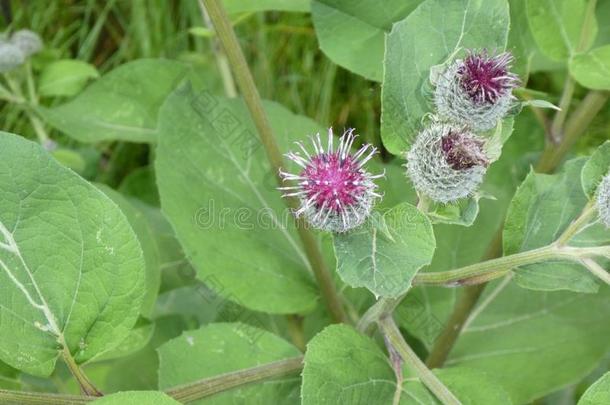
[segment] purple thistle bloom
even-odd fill
[[[285,155],[302,169],[298,175],[279,171],[283,181],[296,181],[295,185],[280,188],[286,197],[298,197],[301,202],[300,208],[295,212],[296,216],[304,215],[311,225],[322,230],[336,232],[343,232],[361,225],[368,216],[376,199],[382,196],[375,192],[377,185],[372,181],[385,175],[372,175],[364,169],[364,165],[373,157],[377,149],[365,143],[358,151],[352,154],[350,150],[356,136],[351,128],[340,137],[336,150],[333,144],[334,138],[332,129],[329,129],[327,146],[325,151],[319,135],[311,139],[314,153],[310,154],[301,142],[296,142],[301,152],[291,152]]]
[[[515,102],[511,91],[519,85],[519,77],[509,71],[513,58],[509,51],[493,56],[484,50],[480,52],[469,51],[466,58],[453,61],[436,80],[434,98],[439,118],[459,126],[465,126],[477,132],[491,130],[506,115]]]
[[[517,87],[519,80],[517,76],[509,71],[513,58],[511,53],[505,52],[495,56],[489,56],[486,50],[481,51],[483,52],[477,53],[469,52],[467,56],[458,70],[460,77],[460,83],[462,88],[470,97],[473,102],[480,104],[486,103],[493,104],[497,102],[500,97],[510,93],[513,88]]]

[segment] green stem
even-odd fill
[[[265,364],[250,368],[224,374],[209,378],[204,379],[197,382],[169,389],[166,393],[178,401],[186,403],[210,396],[214,394],[247,384],[258,382],[274,377],[278,377],[295,373],[302,369],[303,357],[296,357]]]
[[[563,251],[552,246],[548,246],[541,248],[485,261],[471,265],[448,271],[420,273],[414,278],[413,285],[436,285],[454,287],[452,286],[468,285],[473,284],[471,279],[483,276],[494,276],[487,280],[500,277],[504,275],[514,268],[525,265],[553,259],[563,258],[574,259],[572,255],[563,253]]]
[[[0,404],[7,404],[32,405],[79,405],[88,403],[96,399],[95,397],[68,395],[45,393],[4,390],[0,390]]]
[[[594,216],[597,211],[594,201],[589,201],[584,208],[580,216],[570,224],[557,240],[556,243],[557,246],[565,246],[590,220]]]
[[[286,315],[288,333],[293,343],[301,352],[305,352],[306,348],[306,340],[304,336],[303,329],[303,322],[304,320],[302,316],[292,314],[292,315]]]
[[[605,91],[590,91],[581,102],[577,109],[571,115],[565,125],[564,135],[562,141],[559,145],[547,145],[535,167],[536,171],[542,173],[550,173],[558,166],[576,141],[584,132],[593,119],[603,107],[608,99],[610,93]]]
[[[575,81],[568,73],[563,90],[559,105],[560,110],[556,112],[555,116],[552,122],[550,130],[550,138],[548,141],[553,144],[557,144],[562,140],[563,136],[561,132],[564,127],[565,120],[573,97],[575,86]]]
[[[369,308],[361,318],[357,325],[357,329],[362,333],[366,333],[370,326],[382,318],[391,315],[396,307],[406,295],[406,293],[396,299],[388,298],[382,298]]]
[[[303,356],[296,357],[264,364],[211,377],[187,384],[168,389],[165,393],[177,400],[185,403],[198,400],[207,397],[244,385],[284,376],[299,372],[303,366]],[[31,404],[42,405],[53,404],[62,405],[83,404],[93,401],[99,397],[91,395],[75,396],[71,395],[4,390],[0,390],[0,404],[9,404],[13,403],[27,405]]]
[[[581,261],[590,272],[601,280],[608,285],[610,285],[610,273],[603,268],[595,261],[592,259],[586,258]]]
[[[202,0],[232,68],[238,85],[260,137],[273,171],[279,184],[283,181],[279,176],[279,171],[283,164],[283,159],[274,136],[253,78],[228,18],[220,0]],[[326,265],[314,234],[308,229],[303,219],[299,217],[296,221],[297,229],[310,265],[320,288],[326,304],[334,320],[338,322],[347,322],[347,317],[338,294],[336,290],[329,270]],[[300,202],[294,198],[286,198],[289,208],[296,209]]]
[[[234,98],[237,97],[237,92],[234,79],[226,55],[218,42],[218,41],[214,34],[210,39],[210,43],[216,60],[217,66],[221,75],[226,96],[230,98]],[[211,21],[202,0],[198,1],[204,24],[209,30],[214,31]]]
[[[407,366],[412,368],[422,383],[445,405],[461,405],[461,403],[453,394],[427,367],[419,358],[416,354],[406,342],[398,329],[392,317],[388,316],[383,318],[378,321],[381,330],[392,345],[398,352]]]
[[[97,397],[103,396],[102,392],[97,389],[81,369],[76,362],[72,356],[64,341],[64,348],[62,352],[62,356],[71,373],[80,385],[81,391],[84,395],[88,396]]]
[[[43,124],[34,111],[37,104],[37,97],[34,89],[33,88],[33,84],[30,85],[30,78],[28,78],[28,88],[30,92],[30,100],[26,99],[19,84],[9,74],[5,74],[6,80],[12,92],[15,99],[25,103],[24,110],[41,144],[45,144],[49,138]],[[28,74],[32,74],[29,70]]]

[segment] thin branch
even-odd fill
[[[610,273],[603,268],[595,261],[589,258],[586,258],[581,261],[589,271],[598,278],[608,285],[610,285]]]
[[[455,396],[427,367],[419,358],[416,354],[406,342],[398,329],[392,317],[386,317],[379,320],[379,327],[387,339],[398,352],[407,366],[413,369],[413,370],[422,383],[445,405],[461,405],[461,403]]]
[[[222,392],[236,387],[258,382],[271,378],[280,377],[297,372],[303,368],[303,356],[293,358],[286,359],[216,376],[167,390],[166,393],[178,401],[186,403],[190,402]]]
[[[275,173],[277,182],[281,184],[282,180],[279,176],[279,171],[284,162],[266,114],[263,108],[261,99],[249,68],[234,32],[220,0],[203,0],[206,9],[233,70],[235,78],[257,129],[272,169]],[[307,227],[303,219],[297,218],[295,223],[309,262],[328,308],[334,320],[338,322],[344,322],[348,319],[334,285],[332,277],[322,255],[315,236]],[[289,208],[296,209],[300,202],[294,198],[286,199]]]
[[[169,389],[164,392],[176,400],[186,403],[208,397],[241,386],[264,381],[268,379],[286,376],[300,371],[303,366],[303,357],[299,356],[235,371],[207,378],[191,383]],[[99,398],[90,395],[76,396],[72,395],[4,390],[0,390],[0,404],[46,405],[50,404],[63,405],[73,405],[86,404]]]

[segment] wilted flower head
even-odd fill
[[[434,98],[439,117],[460,125],[466,125],[476,131],[484,131],[495,127],[498,121],[504,117],[511,107],[513,100],[512,89],[518,86],[519,80],[517,76],[509,71],[513,58],[509,51],[493,56],[484,50],[478,53],[469,52],[465,58],[454,61],[438,78]]]
[[[21,65],[25,61],[25,56],[21,50],[10,42],[6,42],[0,41],[0,73],[7,72]]]
[[[466,129],[443,123],[434,122],[418,134],[411,148],[407,154],[407,173],[417,191],[426,195],[436,202],[446,203],[455,201],[473,194],[481,183],[489,162],[484,152],[484,141]]]
[[[600,220],[606,227],[610,228],[610,174],[607,174],[602,180],[598,187],[596,194],[596,201]]]
[[[31,30],[24,29],[14,32],[10,38],[10,42],[21,50],[25,57],[28,57],[40,51],[43,45],[40,36]]]
[[[325,150],[319,134],[312,138],[313,153],[309,153],[302,143],[296,142],[300,151],[288,153],[286,156],[302,168],[298,175],[279,171],[284,181],[293,181],[297,184],[279,188],[285,192],[284,196],[294,196],[299,198],[302,206],[294,213],[298,216],[303,215],[312,226],[325,231],[344,232],[362,224],[371,212],[375,199],[381,197],[376,191],[377,186],[373,180],[384,176],[384,174],[372,175],[363,168],[376,152],[376,148],[366,144],[353,154],[350,150],[356,136],[351,128],[339,138],[338,145],[335,150],[333,131],[329,128],[327,145]]]

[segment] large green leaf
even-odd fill
[[[280,360],[299,356],[301,353],[293,346],[272,333],[242,323],[214,323],[193,331],[186,331],[183,335],[164,344],[158,350],[160,360],[159,375],[159,386],[163,389],[230,372]],[[298,378],[286,377],[273,382],[237,388],[195,403],[202,404],[262,404],[292,404],[298,401],[298,392],[299,382]]]
[[[550,58],[557,61],[562,61],[566,60],[575,53],[580,41],[581,33],[585,20],[587,5],[587,0],[526,0],[526,9],[529,25],[533,36],[541,51]],[[594,17],[587,29],[591,33],[587,47],[594,42],[597,31],[597,22]]]
[[[368,404],[391,404],[396,390],[396,378],[388,359],[374,341],[345,325],[334,325],[326,328],[309,342],[306,354],[301,395],[303,405]],[[461,401],[465,405],[491,404],[504,405],[511,404],[502,388],[485,375],[468,369],[457,368],[446,370],[439,370],[435,373]],[[400,404],[428,404],[435,405],[439,403],[434,397],[418,380],[404,381],[400,398]]]
[[[181,403],[161,392],[149,391],[126,391],[105,396],[92,402],[92,404],[99,405],[177,405]]]
[[[88,87],[79,95],[67,103],[51,108],[40,107],[39,111],[44,119],[55,128],[82,142],[97,142],[105,140],[120,140],[136,142],[155,142],[158,110],[167,96],[183,79],[192,73],[188,65],[175,61],[156,59],[144,59],[127,63],[106,74]]]
[[[186,87],[182,87],[170,96],[161,110],[159,144],[157,151],[156,169],[163,210],[175,229],[178,237],[200,278],[215,287],[221,295],[251,309],[274,313],[289,313],[310,311],[316,305],[317,293],[289,211],[275,188],[275,180],[242,100],[218,98],[206,93],[194,94]],[[320,130],[313,121],[293,114],[277,104],[265,102],[265,108],[283,150],[289,150],[291,142]]]
[[[581,172],[586,159],[578,159],[567,163],[563,171],[556,175],[537,174],[532,171],[516,192],[509,209],[503,235],[504,251],[507,255],[543,247],[555,241],[569,225],[574,220],[580,215],[587,201],[581,185]],[[559,260],[555,262],[528,265],[516,270],[516,280],[521,286],[532,289],[555,290],[563,289],[582,292],[597,292],[593,276],[583,267],[576,263]],[[590,246],[596,246],[604,243],[608,236],[599,233],[596,227],[591,227],[578,236]]]
[[[388,0],[384,1],[368,0],[359,1],[345,0],[313,0],[311,9],[313,21],[321,49],[336,63],[350,70],[371,80],[381,81],[383,76],[384,37],[391,29],[393,23],[406,17],[422,0]]]
[[[427,217],[415,207],[407,203],[403,203],[382,214],[376,213],[362,226],[348,233],[334,235],[334,244],[337,261],[337,270],[343,281],[353,287],[367,287],[375,296],[390,297],[397,297],[409,289],[418,270],[431,262],[435,247],[435,239],[431,224]]]
[[[569,64],[570,74],[582,85],[588,88],[600,90],[610,90],[610,45],[606,45],[592,50],[588,53],[576,55],[571,59]]]
[[[152,313],[160,286],[161,278],[158,248],[151,229],[144,214],[130,203],[130,201],[114,190],[107,186],[99,183],[97,187],[113,201],[117,204],[126,217],[137,236],[143,251],[146,272],[145,277],[146,292],[143,300],[141,312],[145,317],[150,317]]]
[[[610,403],[610,372],[608,372],[597,381],[591,385],[579,400],[578,405],[606,405]]]
[[[590,372],[610,349],[610,289],[602,286],[598,294],[581,294],[569,292],[543,292],[524,289],[504,279],[487,287],[484,295],[470,317],[446,365],[469,367],[484,371],[502,383],[516,404],[526,403],[579,380]]]
[[[98,78],[99,74],[96,68],[92,65],[78,60],[64,59],[52,63],[46,66],[41,74],[38,85],[38,90],[41,96],[72,96],[80,92],[89,80]]]
[[[405,19],[395,24],[386,40],[386,50],[384,62],[384,79],[382,91],[382,107],[381,132],[383,143],[390,152],[397,154],[407,150],[420,127],[422,116],[432,111],[429,94],[431,90],[429,74],[432,67],[443,63],[458,51],[469,48],[503,50],[507,43],[509,24],[509,13],[507,0],[426,0]]]
[[[2,196],[0,210],[0,358],[11,366],[35,375],[46,376],[52,372],[61,349],[57,344],[64,341],[78,363],[86,362],[114,348],[128,335],[138,316],[144,292],[144,263],[140,246],[126,218],[115,204],[101,192],[71,171],[60,165],[38,145],[12,134],[0,133],[0,189]]]

